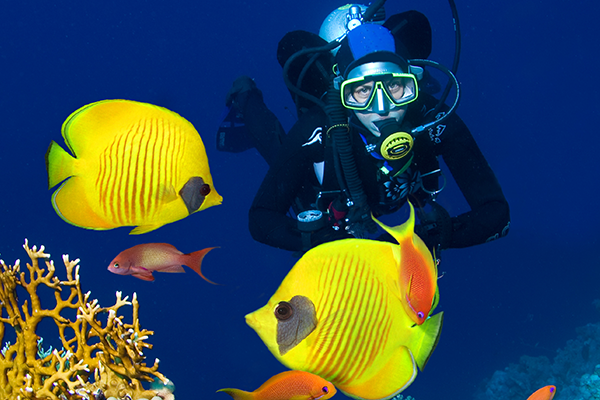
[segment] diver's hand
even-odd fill
[[[326,226],[316,231],[311,234],[311,248],[315,247],[321,244],[337,240],[352,238],[352,235],[345,231],[341,229],[337,229],[337,230],[330,226]]]
[[[377,232],[377,225],[373,219],[369,208],[366,204],[362,207],[355,206],[350,208],[346,220],[345,230],[356,238],[367,238],[371,232],[371,234]]]
[[[449,214],[442,206],[433,201],[428,203],[432,206],[432,211],[426,213],[421,210],[423,209],[417,211],[419,216],[420,224],[415,226],[415,232],[425,243],[429,249],[446,249],[450,246],[452,235],[453,225],[452,220]]]
[[[244,75],[237,78],[233,83],[232,87],[228,92],[226,98],[226,105],[229,107],[233,106],[240,112],[244,111],[248,98],[249,92],[257,88],[256,84],[253,79]]]

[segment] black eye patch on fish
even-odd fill
[[[275,308],[274,313],[277,320],[277,340],[279,351],[282,356],[306,338],[317,326],[317,322],[315,307],[312,301],[308,298],[304,296],[296,295],[288,302],[280,302]]]
[[[179,192],[187,208],[189,213],[191,214],[198,210],[201,206],[204,201],[205,197],[209,194],[211,190],[209,185],[205,184],[204,180],[200,177],[191,177]]]

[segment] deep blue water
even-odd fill
[[[316,32],[327,13],[344,3],[330,0],[308,1],[107,1],[95,2],[6,2],[0,15],[0,190],[0,255],[6,262],[27,258],[21,247],[25,237],[33,244],[44,244],[59,266],[61,253],[81,258],[81,282],[103,306],[113,305],[115,291],[139,294],[141,326],[155,331],[148,359],[161,358],[161,371],[175,382],[177,399],[229,398],[214,391],[225,386],[253,390],[271,376],[284,370],[244,321],[243,315],[265,304],[295,261],[289,253],[254,242],[247,231],[247,211],[267,166],[255,150],[239,154],[219,153],[215,147],[215,135],[227,90],[236,76],[247,74],[255,79],[272,111],[279,116],[287,130],[294,122],[292,101],[284,85],[275,55],[278,41],[289,30],[303,29]],[[598,110],[600,106],[597,47],[599,7],[596,2],[520,1],[489,2],[457,0],[463,32],[463,50],[458,75],[464,92],[458,112],[470,128],[496,174],[511,205],[512,228],[507,238],[474,248],[446,251],[443,258],[440,308],[447,313],[442,338],[428,365],[405,393],[421,400],[469,398],[481,381],[524,354],[552,356],[574,333],[575,327],[599,320],[591,301],[600,297],[598,182]],[[115,97],[159,104],[177,112],[195,124],[205,143],[216,188],[224,198],[223,204],[141,236],[128,236],[129,228],[100,232],[84,230],[64,223],[52,210],[43,157],[51,139],[62,143],[60,128],[67,115],[84,104]],[[202,271],[223,286],[210,285],[194,274],[157,274],[155,283],[110,274],[105,268],[113,257],[127,247],[146,242],[170,242],[185,253],[211,246],[221,246],[206,256]],[[435,34],[432,59],[451,66],[454,46],[450,9],[445,1],[387,1],[388,15],[414,8],[429,16]],[[467,209],[459,191],[452,185],[439,199],[452,215]]]

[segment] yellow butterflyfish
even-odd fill
[[[182,219],[193,213],[221,203],[223,199],[214,188],[205,149],[201,137],[191,123],[176,113],[165,108],[150,104],[126,100],[105,100],[86,105],[73,112],[62,125],[62,135],[73,157],[52,140],[46,155],[49,189],[64,181],[52,196],[53,207],[60,217],[68,223],[87,229],[103,230],[126,226],[136,226],[130,234],[146,233],[166,224]]]
[[[293,267],[265,306],[246,316],[246,320],[277,359],[290,369],[306,371],[320,376],[333,384],[347,395],[359,399],[389,399],[399,394],[413,382],[419,369],[423,369],[438,342],[443,322],[443,312],[433,315],[416,325],[403,303],[407,301],[402,281],[403,254],[399,244],[363,239],[345,239],[320,245],[307,252]],[[408,231],[403,228],[391,228],[379,223],[398,240]],[[438,303],[432,299],[433,304],[427,314],[432,312]],[[415,212],[411,206],[411,216]],[[428,252],[426,247],[418,247]]]

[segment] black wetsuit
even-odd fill
[[[437,188],[437,176],[420,177],[438,168],[437,156],[441,156],[470,206],[471,211],[451,218],[451,235],[442,248],[462,248],[482,243],[506,235],[509,225],[509,207],[495,176],[464,122],[457,115],[452,115],[441,125],[417,135],[414,146],[414,159],[409,169],[395,178],[381,172],[382,161],[368,153],[365,143],[373,136],[366,128],[351,118],[351,134],[356,163],[370,207],[375,215],[387,214],[395,211],[406,202],[407,196],[415,206],[422,205],[429,196],[422,187],[430,191]],[[304,205],[295,208],[315,208],[314,200],[318,191],[334,191],[340,188],[333,165],[332,149],[326,137],[327,128],[327,118],[320,108],[316,107],[303,114],[287,135],[257,193],[249,212],[249,229],[255,240],[275,247],[293,251],[304,250],[301,233],[297,227],[297,222],[289,213],[290,207],[300,200]],[[409,105],[403,124],[408,129],[421,125],[430,111],[436,106],[438,100],[422,92],[417,101]],[[328,226],[313,234],[311,246],[333,240],[352,237],[343,230],[335,230]],[[255,132],[273,130],[275,123],[267,118],[262,121],[263,128],[252,123]],[[266,108],[258,92],[250,103],[253,110]],[[324,165],[322,182],[318,179],[316,173],[320,165]]]

